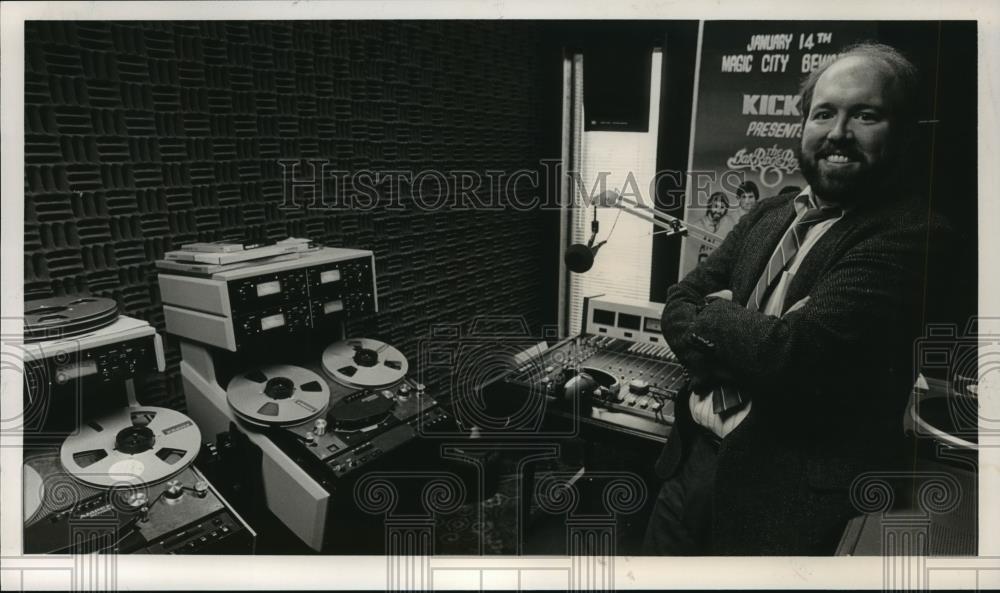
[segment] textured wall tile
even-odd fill
[[[25,288],[33,294],[97,293],[118,297],[125,311],[164,329],[153,264],[165,251],[194,240],[308,237],[329,245],[368,248],[376,252],[383,313],[351,322],[350,332],[390,341],[411,357],[432,322],[460,323],[480,314],[525,314],[532,323],[539,321],[539,217],[500,210],[479,213],[421,210],[395,187],[380,187],[377,196],[404,209],[358,212],[343,208],[282,211],[284,171],[277,160],[328,159],[330,170],[387,170],[466,167],[480,172],[538,166],[540,117],[535,83],[539,77],[538,34],[529,23],[367,22],[39,22],[26,23],[25,88]],[[176,340],[167,339],[168,373],[145,380],[143,402],[183,407]],[[425,187],[427,202],[449,197],[449,189]],[[496,245],[504,245],[505,258],[497,262]],[[300,166],[298,177],[311,175]]]

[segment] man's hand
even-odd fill
[[[733,301],[733,295],[732,291],[728,289],[724,289],[716,292],[711,293],[706,296],[706,301],[713,299],[721,299],[729,301]]]
[[[717,362],[711,350],[712,346],[705,344],[700,344],[698,348],[689,349],[680,360],[690,373],[692,380],[691,388],[695,391],[710,391],[720,384],[729,384],[732,380],[730,373]],[[708,294],[704,299],[706,303],[719,299],[731,301],[733,297],[732,290],[725,289]],[[692,335],[692,340],[699,340],[697,336]]]
[[[711,392],[714,386],[709,384],[707,390],[705,382],[696,378],[693,384],[693,391],[689,401],[689,405],[694,421],[698,424],[710,430],[720,438],[724,438],[743,421],[751,409],[752,401],[747,403],[744,407],[720,415],[714,412]],[[721,290],[707,295],[706,300],[717,298],[732,301],[732,290]],[[804,307],[809,302],[809,297],[807,296],[792,305],[785,313],[786,315]],[[727,375],[720,368],[715,374]],[[703,391],[708,393],[698,394]],[[712,377],[716,380],[720,377]]]
[[[696,377],[693,383],[693,390],[688,402],[694,421],[698,424],[711,431],[719,438],[723,438],[739,425],[748,413],[750,409],[750,402],[745,406],[735,411],[722,414],[715,414],[711,393],[719,383],[727,383],[732,379],[724,368],[717,366],[711,374],[711,378],[706,381],[703,377]],[[733,292],[728,288],[708,294],[705,298],[706,302],[719,299],[729,301],[733,301]],[[706,382],[710,384],[706,394],[698,394]]]
[[[787,311],[786,309],[785,313],[781,316],[787,315],[799,309],[800,309],[806,305],[811,297],[807,296],[793,304]]]
[[[718,414],[714,412],[711,393],[703,394],[692,392],[689,401],[689,407],[694,421],[701,426],[711,431],[720,438],[724,438],[742,422],[751,409],[752,401],[735,411]]]

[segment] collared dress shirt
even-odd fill
[[[787,291],[801,263],[812,248],[827,231],[843,217],[842,210],[838,215],[824,220],[813,225],[808,229],[798,249],[766,298],[761,310],[766,315],[780,317],[784,308]],[[689,403],[694,421],[707,429],[720,438],[724,437],[742,422],[752,405],[752,400],[744,407],[728,417],[725,421],[711,410],[711,397],[693,395]],[[806,188],[793,199],[793,206],[796,212],[796,217],[791,224],[798,223],[807,210],[819,207],[810,186]],[[780,245],[774,249],[780,249]]]

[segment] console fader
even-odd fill
[[[659,441],[664,441],[674,420],[674,399],[687,380],[686,372],[664,340],[660,331],[662,304],[634,302],[622,299],[594,298],[589,300],[585,333],[558,343],[523,364],[491,387],[545,395],[554,405],[549,408],[558,411],[559,403],[572,404],[584,421],[623,430]]]

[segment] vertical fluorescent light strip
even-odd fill
[[[651,60],[649,128],[647,132],[618,132],[596,131],[582,133],[581,151],[574,165],[578,166],[583,188],[574,188],[575,195],[571,196],[570,243],[586,243],[589,237],[593,208],[586,208],[580,191],[589,193],[602,172],[607,172],[606,183],[608,190],[620,190],[647,204],[654,203],[651,185],[655,177],[660,96],[662,51],[655,48]],[[581,332],[584,297],[599,295],[617,296],[639,301],[649,301],[653,235],[653,224],[612,208],[598,208],[599,231],[597,241],[608,239],[614,225],[614,231],[608,243],[602,247],[592,269],[585,274],[569,274],[569,336]],[[583,115],[582,94],[575,96],[574,109]],[[630,173],[636,185],[626,184]],[[579,71],[582,85],[582,66]]]
[[[561,182],[560,187],[560,247],[558,293],[558,310],[557,314],[558,334],[564,337],[567,326],[566,294],[567,284],[565,280],[568,272],[563,257],[566,249],[570,219],[568,206],[571,198],[569,183]],[[570,55],[563,58],[562,140],[561,149],[561,158],[564,168],[572,162],[573,156],[571,149],[571,144],[575,139],[576,135],[571,127],[575,113],[573,106],[573,100],[575,93],[573,86],[574,57]]]
[[[702,47],[705,20],[700,20],[699,25],[696,51],[695,74],[693,86],[693,94],[689,140],[688,165],[689,171],[693,163],[693,157],[696,134],[697,106],[698,104]],[[681,238],[680,262],[677,281],[681,281],[688,272],[684,268],[684,264],[687,260],[687,251],[693,248],[698,243],[691,243],[691,239],[685,236]],[[685,201],[685,210],[682,219],[687,220],[687,210],[695,200],[692,176],[688,173],[686,182]]]
[[[571,158],[567,168],[568,172],[579,172],[582,166],[584,118],[583,103],[583,54],[574,54],[572,68],[571,99],[572,104]],[[571,183],[571,179],[564,177],[564,185],[567,189],[567,202],[564,208],[568,225],[566,229],[569,243],[575,242],[578,234],[578,214],[574,206],[578,204],[580,199],[577,188]],[[572,291],[574,274],[567,271],[560,281],[568,288],[560,304],[560,309],[565,312],[567,323],[560,329],[573,328],[580,313],[578,305],[574,307],[575,300]],[[579,331],[571,329],[567,335],[575,335]]]

